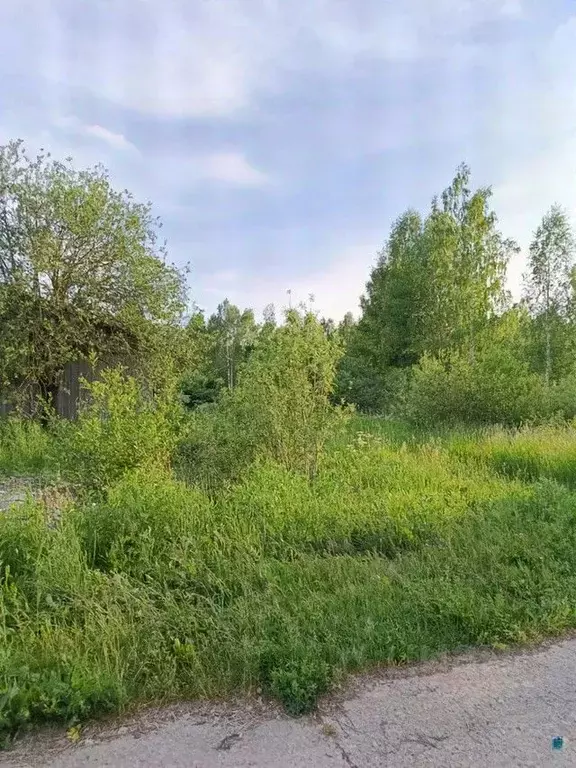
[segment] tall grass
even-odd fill
[[[164,462],[131,462],[120,436],[123,416],[116,413],[106,428],[113,431],[123,469],[106,471],[106,485],[95,495],[82,495],[62,509],[58,522],[51,519],[42,503],[29,501],[0,514],[0,731],[6,738],[35,721],[77,722],[104,711],[120,711],[132,703],[170,698],[215,696],[259,687],[282,700],[290,713],[304,712],[346,671],[380,663],[401,663],[476,644],[504,644],[529,641],[576,626],[576,534],[571,466],[572,432],[568,429],[460,434],[431,439],[397,423],[356,420],[356,432],[334,441],[322,456],[314,478],[267,459],[255,460],[239,482],[209,495],[176,479]],[[90,440],[90,458],[99,469],[112,455],[108,446]],[[14,425],[36,446],[46,433]],[[93,420],[70,428],[94,436]],[[10,466],[45,468],[45,463],[19,460]]]
[[[542,426],[517,430],[490,429],[480,433],[454,436],[448,442],[450,451],[455,455],[461,457],[471,457],[510,477],[520,478],[527,481],[543,478],[553,479],[572,488],[576,488],[576,426],[572,423],[559,426]]]
[[[29,475],[37,475],[49,471],[53,466],[53,440],[49,432],[34,421],[11,419],[0,419],[0,476]]]

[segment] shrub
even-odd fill
[[[85,384],[90,396],[86,404],[81,408],[77,422],[73,424],[61,424],[60,459],[64,471],[70,479],[89,489],[102,489],[122,476],[127,470],[146,464],[168,467],[177,440],[180,411],[176,397],[172,398],[172,391],[154,397],[145,391],[136,379],[127,375],[120,369],[108,369],[103,372],[100,380]]]
[[[551,383],[545,393],[546,401],[546,409],[545,414],[557,421],[572,420],[576,417],[576,375],[573,373],[564,376],[557,381]]]
[[[414,370],[410,386],[403,407],[404,415],[417,424],[429,426],[442,423],[455,425],[461,423],[515,425],[547,417],[544,385],[541,377],[528,371],[528,365],[512,360],[495,349],[479,356],[473,363],[463,352],[453,352],[443,360],[425,355]]]
[[[193,475],[209,485],[214,485],[223,479],[238,479],[242,471],[258,457],[270,458],[286,467],[303,473],[310,478],[316,473],[323,446],[328,438],[345,416],[345,411],[330,402],[336,366],[341,350],[337,342],[327,337],[319,321],[310,313],[302,315],[290,310],[285,325],[272,331],[254,351],[241,373],[238,386],[223,395],[216,409],[195,415],[193,437],[187,449]]]
[[[329,689],[333,674],[333,670],[330,665],[320,658],[308,657],[299,658],[292,656],[283,661],[279,660],[271,663],[267,659],[263,668],[263,678],[268,692],[279,699],[284,705],[288,713],[294,715],[302,715],[312,710],[315,706],[319,697]]]
[[[526,349],[528,336],[527,329],[528,318],[521,310],[511,310],[493,322],[464,347],[451,350],[438,357],[424,355],[419,364],[415,366],[402,411],[413,422],[427,425],[463,423],[485,425],[490,424],[517,425],[547,418],[551,413],[543,377],[531,371]]]

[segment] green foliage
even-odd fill
[[[191,489],[176,481],[162,468],[153,469],[148,466],[141,466],[128,472],[116,483],[109,488],[105,499],[95,505],[85,519],[84,536],[91,563],[100,570],[124,573],[143,581],[152,578],[169,587],[182,587],[193,583],[200,539],[211,534],[206,524],[212,519],[208,512],[211,505],[201,492]]]
[[[264,680],[268,691],[283,703],[288,713],[294,715],[302,715],[314,709],[318,698],[329,689],[332,675],[332,668],[326,662],[310,654],[308,658],[296,659],[291,652],[291,657],[284,661],[276,659],[272,666],[267,659],[263,666]]]
[[[511,254],[517,251],[516,243],[503,237],[498,230],[496,216],[489,208],[490,188],[483,188],[472,192],[469,188],[470,172],[467,166],[461,165],[452,183],[443,193],[440,204],[436,198],[426,219],[410,209],[394,223],[390,236],[366,287],[366,294],[362,299],[362,315],[355,330],[348,338],[346,354],[340,365],[337,393],[367,412],[390,412],[398,395],[407,389],[408,378],[399,376],[396,371],[417,364],[425,355],[446,356],[459,349],[474,357],[479,337],[484,334],[507,301],[504,287],[506,267]]]
[[[56,720],[74,724],[97,713],[120,710],[129,702],[173,697],[215,696],[258,686],[281,699],[291,714],[306,712],[343,672],[376,663],[404,662],[473,644],[524,642],[575,627],[576,571],[573,491],[548,478],[574,484],[573,436],[569,430],[550,427],[517,433],[456,434],[432,440],[408,425],[364,417],[347,424],[348,438],[340,434],[326,447],[313,479],[269,459],[255,463],[236,486],[220,490],[212,499],[174,479],[166,468],[147,463],[125,469],[96,502],[88,498],[66,505],[55,519],[44,504],[28,502],[0,515],[0,732],[6,737],[33,722]],[[101,439],[116,444],[114,430],[105,430]],[[528,458],[512,467],[514,453]],[[529,462],[540,457],[540,468]]]
[[[199,370],[195,370],[185,376],[181,386],[183,402],[191,410],[214,403],[218,400],[220,393],[224,386],[224,381],[204,373]]]
[[[184,298],[184,278],[177,270],[166,265],[162,248],[157,247],[157,222],[151,215],[149,206],[135,203],[128,193],[114,191],[105,170],[100,166],[84,171],[75,170],[70,161],[59,162],[42,153],[32,161],[25,153],[22,142],[16,141],[0,148],[0,325],[3,329],[0,344],[0,385],[10,390],[26,382],[36,382],[42,396],[52,405],[65,364],[97,354],[101,357],[141,360],[149,354],[148,339],[155,325],[174,324],[182,314]]]
[[[336,554],[350,554],[369,551],[392,556],[436,538],[446,524],[464,515],[473,500],[495,499],[510,492],[510,485],[469,466],[449,459],[442,451],[429,447],[414,452],[403,449],[392,449],[375,436],[360,434],[353,443],[333,448],[325,458],[313,484],[308,483],[305,477],[270,463],[253,467],[242,483],[221,497],[223,526],[231,525],[234,537],[243,540],[255,552],[278,558],[292,557],[297,552]]]
[[[525,295],[527,303],[536,319],[533,328],[534,348],[533,353],[536,369],[543,372],[547,383],[557,377],[562,367],[563,351],[567,348],[566,330],[569,308],[571,300],[571,272],[574,266],[575,240],[567,215],[558,205],[554,205],[544,217],[535,234],[529,253],[529,270],[526,278]]]
[[[391,234],[366,287],[366,295],[362,300],[362,317],[359,323],[356,342],[363,350],[365,355],[374,368],[381,373],[390,366],[405,366],[416,362],[421,346],[422,316],[426,285],[422,277],[426,262],[426,255],[422,248],[422,236],[423,224],[419,213],[409,210],[394,223]]]
[[[295,311],[289,311],[284,325],[271,332],[255,349],[242,371],[236,388],[223,394],[216,410],[196,415],[194,445],[190,446],[188,456],[194,473],[210,485],[226,477],[233,478],[259,456],[271,458],[288,468],[300,471],[311,477],[315,474],[323,445],[332,431],[344,416],[344,411],[330,403],[337,361],[341,353],[337,340],[328,338],[316,317],[310,313],[302,315]]]
[[[11,418],[0,420],[0,475],[39,475],[49,471],[52,467],[53,442],[51,433],[34,421]]]
[[[452,184],[441,195],[441,206],[434,199],[431,212],[425,223],[421,246],[426,254],[425,271],[419,276],[426,290],[422,338],[420,352],[435,354],[456,347],[474,348],[477,334],[481,332],[505,301],[504,285],[506,268],[511,255],[519,249],[514,242],[503,237],[496,227],[497,219],[495,213],[489,209],[490,188],[481,188],[472,193],[469,188],[470,170],[464,163],[458,169]]]
[[[531,481],[546,478],[554,480],[572,488],[576,488],[576,432],[574,423],[557,426],[543,425],[536,428],[508,431],[494,428],[483,434],[452,441],[450,448],[451,452],[461,457],[472,457],[508,476],[521,478],[526,481]]]
[[[257,340],[257,328],[252,310],[247,309],[241,312],[239,308],[226,300],[218,306],[216,313],[209,318],[206,329],[211,338],[210,358],[214,378],[225,381],[228,388],[232,389],[236,386],[238,373],[241,366],[247,359]]]
[[[90,396],[74,424],[61,424],[60,462],[64,473],[70,480],[92,489],[101,489],[121,476],[127,470],[143,465],[169,466],[171,454],[178,436],[178,423],[180,415],[173,387],[153,398],[134,377],[127,376],[121,368],[104,370],[99,380],[85,384]]]
[[[432,425],[436,423],[517,424],[547,417],[549,405],[542,379],[531,371],[525,353],[525,316],[521,312],[509,311],[477,337],[474,356],[469,351],[457,350],[447,353],[441,358],[425,355],[414,369],[409,389],[401,408],[405,415],[417,423]]]

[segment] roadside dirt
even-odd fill
[[[40,766],[67,768],[74,766],[176,766],[254,768],[333,767],[364,768],[428,766],[487,766],[491,768],[561,766],[576,766],[576,639],[571,637],[526,651],[498,652],[483,650],[405,668],[385,669],[350,678],[343,688],[322,701],[315,715],[298,719],[287,718],[277,705],[255,698],[222,703],[187,703],[143,710],[128,717],[88,724],[80,730],[78,743],[72,743],[62,729],[50,729],[28,735],[0,759],[9,768]]]

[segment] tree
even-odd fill
[[[263,325],[275,328],[277,324],[276,319],[276,314],[275,307],[273,303],[269,303],[264,307],[263,314]]]
[[[464,346],[473,359],[478,334],[485,328],[493,316],[504,309],[507,297],[504,286],[507,265],[511,255],[519,249],[514,241],[504,238],[497,228],[497,217],[488,205],[492,193],[489,187],[479,189],[472,193],[469,187],[470,169],[463,163],[458,169],[450,186],[441,195],[441,206],[435,198],[423,230],[422,241],[424,269],[420,277],[426,291],[422,309],[422,335],[419,353],[437,354],[441,351]]]
[[[335,322],[332,318],[328,318],[322,317],[320,321],[321,326],[323,327],[324,331],[329,338],[333,336],[337,331],[337,327]]]
[[[529,268],[525,280],[525,298],[535,321],[535,332],[543,338],[543,349],[539,357],[543,360],[543,366],[546,383],[550,383],[562,343],[558,344],[563,334],[565,328],[572,295],[572,273],[575,246],[573,233],[566,213],[559,205],[553,205],[545,215],[535,233],[529,252]]]
[[[357,326],[349,335],[346,354],[340,365],[337,393],[345,393],[364,409],[379,411],[388,407],[407,380],[407,371],[425,354],[438,355],[453,349],[464,349],[473,360],[478,337],[494,317],[505,308],[507,296],[504,287],[506,268],[510,255],[518,248],[513,241],[505,239],[498,230],[496,216],[489,208],[490,188],[470,190],[470,169],[462,163],[449,187],[432,202],[431,211],[425,219],[416,211],[409,209],[394,222],[388,239],[371,274],[361,301],[362,314]]]
[[[19,140],[0,147],[0,323],[3,331],[0,341],[0,384],[12,388],[34,382],[47,402],[53,403],[65,364],[71,361],[97,357],[145,358],[156,326],[177,325],[185,305],[185,287],[183,275],[165,262],[165,251],[157,242],[158,221],[152,217],[150,206],[135,203],[129,193],[113,190],[106,170],[100,166],[85,171],[75,171],[70,160],[59,163],[43,152],[31,161]]]
[[[408,210],[394,222],[390,235],[366,286],[366,293],[361,300],[362,315],[358,325],[358,342],[374,369],[382,373],[391,366],[409,366],[417,360],[421,337],[420,318],[424,288],[422,280],[423,267],[422,260],[424,255],[421,248],[422,232],[422,219],[416,211]]]
[[[355,319],[353,313],[349,311],[345,314],[343,318],[338,325],[338,332],[342,340],[346,343],[350,335],[357,324]]]
[[[229,389],[233,389],[236,384],[239,366],[244,362],[256,343],[258,332],[253,310],[249,309],[242,311],[226,299],[218,307],[216,313],[210,317],[207,326],[214,339],[213,356],[213,363],[216,375],[225,381]]]
[[[214,359],[216,339],[215,334],[209,332],[203,312],[196,309],[191,315],[185,329],[185,346],[189,350],[188,365],[182,380],[181,389],[184,401],[188,407],[192,410],[202,405],[215,402],[225,384],[224,380],[219,376],[214,366]]]
[[[344,411],[330,403],[337,362],[341,354],[341,345],[336,339],[327,336],[320,322],[312,312],[286,311],[286,321],[258,345],[241,371],[235,389],[224,391],[215,411],[201,415],[197,422],[199,429],[204,430],[197,459],[198,471],[208,477],[237,477],[243,468],[257,457],[268,457],[289,469],[303,472],[311,478],[315,475],[324,443],[344,415]]]

